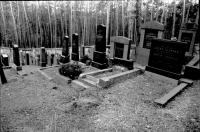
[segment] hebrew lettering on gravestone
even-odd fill
[[[149,59],[148,66],[146,66],[146,70],[152,72],[166,76],[172,78],[177,79],[181,77],[182,67],[184,63],[184,60],[186,48],[186,43],[169,40],[163,39],[153,39],[151,45],[151,47]]]
[[[148,29],[145,30],[144,41],[143,48],[145,48],[150,49],[151,47],[151,41],[153,38],[157,38],[158,34],[158,30]]]
[[[186,42],[187,43],[186,50],[188,52],[189,52],[192,39],[193,35],[193,33],[189,33],[183,32],[181,38],[181,42]]]
[[[123,57],[124,48],[124,44],[116,43],[115,44],[115,57],[120,58],[122,59]]]

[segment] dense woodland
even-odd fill
[[[63,37],[68,34],[71,46],[71,37],[73,33],[79,33],[79,45],[94,45],[97,25],[102,24],[106,25],[107,29],[106,35],[107,41],[106,43],[109,44],[109,36],[124,36],[130,38],[134,44],[138,44],[140,35],[140,25],[151,20],[154,20],[164,24],[165,26],[164,38],[169,39],[173,37],[178,37],[180,27],[182,22],[194,22],[199,23],[199,4],[198,0],[134,0],[124,0],[126,1],[117,0],[115,1],[0,1],[0,39],[2,46],[8,47],[12,44],[17,44],[21,47],[27,48],[28,47],[39,47],[44,46],[48,48],[52,47],[62,47]]]

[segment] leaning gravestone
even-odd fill
[[[2,58],[0,57],[0,76],[2,84],[8,83],[7,82],[7,80],[4,73],[3,68],[2,62]],[[1,56],[1,52],[0,51],[0,56]]]
[[[107,68],[106,52],[106,26],[101,24],[102,25],[98,25],[97,28],[97,33],[95,46],[95,50],[93,56],[92,66],[97,67],[95,68],[103,69]]]
[[[193,50],[195,41],[196,33],[198,29],[197,25],[195,24],[197,23],[183,23],[181,26],[179,34],[178,41],[185,42],[187,43],[186,50],[186,55],[191,56],[193,55]]]
[[[42,67],[46,67],[46,58],[45,51],[45,47],[41,47],[40,54],[40,66]]]
[[[110,53],[110,57],[112,61],[111,63],[115,64],[119,64],[122,65],[130,70],[133,69],[133,60],[131,59],[129,59],[130,50],[131,46],[131,39],[121,36],[117,36],[115,37],[111,37],[110,41],[111,41]]]
[[[70,58],[69,51],[69,38],[70,37],[66,36],[65,35],[64,40],[62,51],[62,54],[60,58],[60,62],[63,63],[68,63],[70,60],[69,56]]]
[[[8,55],[6,54],[2,54],[1,57],[3,66],[9,66],[9,62]]]
[[[170,79],[177,80],[181,78],[182,76],[182,67],[184,63],[184,60],[186,48],[186,43],[169,40],[163,39],[153,39],[151,43],[151,47],[149,59],[148,66],[146,66],[146,71],[160,75]]]
[[[139,46],[137,46],[136,51],[136,57],[132,57],[137,59],[135,60],[133,60],[137,63],[143,66],[146,66],[148,64],[148,60],[151,46],[151,40],[154,38],[161,38],[163,37],[164,25],[156,21],[150,21],[146,23],[141,25],[141,34]]]
[[[78,38],[78,34],[76,33],[75,32],[72,36],[72,48],[71,59],[75,61],[79,61],[79,49]]]

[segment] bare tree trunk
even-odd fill
[[[5,46],[8,46],[7,39],[6,25],[4,15],[3,2],[1,0],[1,10],[3,22],[4,28],[4,34],[3,34],[5,38],[5,44],[6,42]]]
[[[107,22],[106,26],[107,24],[106,29],[106,44],[107,46],[109,42],[108,38],[109,40],[109,30],[110,26],[109,28],[110,18],[110,1],[108,1],[108,5],[107,14]]]
[[[55,28],[55,48],[57,48],[57,24],[56,11],[56,1],[54,1],[54,14]]]
[[[146,23],[147,16],[148,6],[146,3],[145,14],[144,23]]]
[[[190,3],[188,9],[186,17],[186,22],[187,24],[188,20],[190,9],[192,3]]]
[[[17,0],[17,4],[18,14],[18,21],[19,27],[18,31],[19,35],[18,33],[19,37],[19,38],[20,44],[19,42],[19,47],[21,47],[21,31],[20,30],[21,26],[20,19],[20,15],[19,2]]]
[[[49,2],[48,0],[48,9],[49,23],[49,29],[50,27],[49,31],[51,35],[50,34],[51,40],[50,44],[51,42],[51,48],[53,48],[52,43],[53,45],[53,36],[52,32],[53,34],[52,29],[52,28],[51,24],[52,26],[51,21],[50,9],[49,5],[50,7]]]
[[[182,25],[185,21],[185,0],[182,1],[184,1],[183,6],[183,12],[182,21]],[[176,4],[175,3],[175,5],[176,5]]]
[[[195,23],[198,24],[199,18],[199,9],[198,9],[196,17]]]
[[[156,15],[156,21],[158,21],[158,18],[159,14],[158,16],[159,10],[158,6],[157,8]]]
[[[116,26],[117,24],[116,29],[116,36],[118,36],[118,35],[119,30],[118,32],[119,28],[118,25],[119,27],[118,18],[119,14],[117,13],[119,13],[118,8],[118,1],[115,3],[117,4],[116,9]]]
[[[122,25],[123,37],[125,35],[124,32],[124,1],[122,1]]]
[[[172,33],[172,37],[173,39],[175,33],[175,29],[176,15],[176,4],[175,0],[174,1],[174,9],[173,22]]]
[[[163,23],[164,16],[165,12],[165,4],[164,2],[163,10],[161,18],[161,23]]]
[[[12,6],[12,4],[9,0],[11,12],[13,20],[13,26],[15,34],[16,40],[17,45],[18,43],[18,38],[16,25],[13,11]]]
[[[70,44],[72,48],[72,25],[73,27],[72,20],[72,9],[73,5],[72,7],[72,1],[70,1]]]
[[[153,0],[152,0],[152,4],[151,11],[151,21],[153,21]]]

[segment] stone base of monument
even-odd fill
[[[11,63],[11,67],[15,70],[17,71],[21,71],[22,70],[22,66],[17,66],[13,63]]]
[[[133,65],[134,61],[130,60],[125,60],[118,58],[115,57],[114,59],[110,59],[112,62],[111,61],[112,65],[116,65],[114,64],[119,65],[121,65],[125,67],[130,70],[134,69],[133,68]]]
[[[71,53],[71,60],[78,61],[79,61],[79,55],[74,53]]]
[[[68,57],[61,55],[60,58],[59,62],[63,64],[68,63],[70,60],[70,56],[66,56]]]
[[[40,66],[42,67],[46,67],[46,62],[40,62]]]
[[[197,73],[200,73],[200,60],[198,55],[196,56],[186,65],[184,75],[185,78],[193,79],[197,80],[195,79],[200,79],[200,75]]]
[[[96,68],[101,69],[106,69],[108,66],[107,67],[106,63],[102,64],[94,61],[92,61],[91,65]]]

